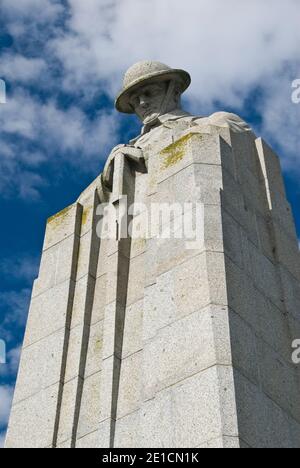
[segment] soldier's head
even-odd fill
[[[159,116],[180,107],[180,100],[181,94],[189,87],[191,80],[190,75],[186,72],[182,70],[173,69],[159,62],[154,62],[144,61],[134,65],[126,72],[123,84],[123,88],[116,101],[116,107],[118,111],[130,114],[136,113],[144,124],[150,122]]]
[[[170,81],[158,82],[157,83],[153,82],[139,87],[134,91],[133,91],[129,97],[129,104],[136,114],[143,122],[145,124],[158,116],[158,115],[173,111],[181,106],[180,102],[181,92],[178,83]],[[171,91],[169,87],[172,87]]]

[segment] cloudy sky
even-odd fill
[[[193,83],[184,100],[186,109],[201,116],[219,110],[228,110],[241,114],[281,155],[289,200],[293,207],[300,236],[300,186],[299,182],[300,172],[300,104],[294,104],[291,99],[293,81],[300,78],[300,4],[299,0],[147,0],[0,0],[0,76],[7,84],[7,103],[0,106],[0,194],[1,198],[0,265],[0,338],[7,341],[8,364],[0,367],[0,447],[3,442],[12,395],[32,283],[37,272],[46,218],[72,203],[101,170],[110,149],[119,142],[125,142],[138,132],[138,123],[134,118],[117,115],[113,107],[114,97],[120,85],[121,76],[128,66],[142,59],[156,59],[187,70],[192,74]]]

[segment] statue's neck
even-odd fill
[[[187,112],[186,112],[181,108],[177,108],[173,110],[165,113],[166,114],[160,115],[159,115],[154,119],[152,121],[145,124],[142,129],[142,134],[148,133],[151,129],[156,127],[160,125],[169,120],[175,120],[175,119],[189,115]]]

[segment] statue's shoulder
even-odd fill
[[[223,111],[217,112],[207,117],[194,120],[199,125],[211,125],[219,127],[228,128],[235,132],[251,131],[252,130],[248,123],[236,114]]]
[[[213,114],[209,117],[211,121],[218,122],[222,123],[222,122],[226,123],[227,122],[235,122],[240,123],[245,121],[242,118],[236,114],[223,111],[220,111]]]

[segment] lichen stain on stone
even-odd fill
[[[97,352],[101,351],[102,347],[102,341],[103,340],[99,339],[97,340],[96,341],[94,347],[94,351]]]
[[[89,214],[90,213],[91,207],[88,207],[84,209],[82,216],[82,226],[85,226],[87,222]]]
[[[70,206],[68,207],[56,214],[51,217],[47,220],[47,224],[51,224],[51,227],[57,228],[63,221],[67,215],[68,213],[72,208],[72,206]]]
[[[196,133],[189,133],[175,142],[170,145],[161,151],[160,154],[164,159],[162,166],[163,169],[166,169],[176,164],[181,161],[184,157],[186,151],[186,147],[188,143],[193,137]]]
[[[146,246],[146,242],[147,244],[146,238],[142,237],[141,237],[135,240],[135,249],[139,251],[140,250],[144,249]]]

